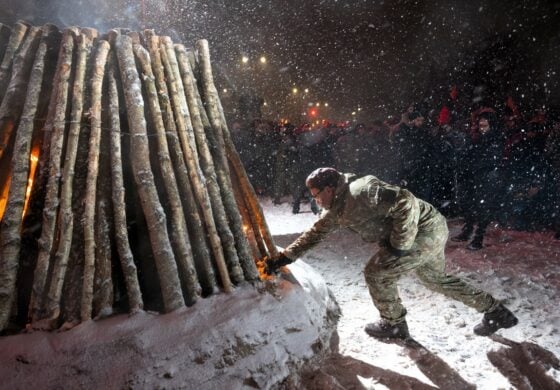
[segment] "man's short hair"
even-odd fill
[[[315,170],[309,174],[306,180],[306,185],[310,188],[315,188],[319,190],[322,190],[327,187],[336,187],[339,179],[342,174],[335,169],[330,167],[323,167]]]

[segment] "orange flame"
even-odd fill
[[[39,158],[38,159],[39,152],[38,147],[31,152],[30,159],[30,166],[28,180],[28,184],[26,190],[24,207],[23,212],[24,217],[28,208],[28,204],[33,184],[33,180],[38,162]]]

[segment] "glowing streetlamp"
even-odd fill
[[[249,58],[247,56],[243,56],[242,59],[242,63],[246,64],[247,62],[248,64]]]
[[[309,89],[307,88],[305,88],[304,92],[307,93],[309,92]]]
[[[298,90],[295,86],[292,90],[292,92],[294,95],[298,93]]]
[[[267,60],[265,56],[261,56],[260,59],[260,63],[262,64],[266,64]]]
[[[328,107],[329,105],[326,101],[324,104],[325,107]]]

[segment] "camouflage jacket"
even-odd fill
[[[331,232],[340,228],[347,228],[357,233],[367,242],[378,242],[388,240],[394,248],[404,250],[410,249],[418,234],[428,233],[441,223],[445,223],[444,217],[430,204],[416,197],[409,191],[384,182],[375,177],[370,175],[359,178],[352,174],[344,174],[339,180],[335,193],[332,206],[329,210],[324,210],[319,219],[315,224],[285,249],[284,254],[291,259],[296,259],[320,242]]]

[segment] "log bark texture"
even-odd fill
[[[86,193],[84,203],[85,205],[83,223],[84,235],[84,268],[80,315],[82,322],[92,318],[93,289],[95,270],[95,224],[96,220],[95,216],[96,206],[97,184],[99,169],[99,162],[102,120],[101,116],[102,94],[102,88],[106,65],[110,47],[107,41],[101,40],[97,46],[91,83],[91,93],[92,99],[90,113],[91,128],[90,133],[88,159],[88,173],[86,183]]]
[[[182,201],[196,269],[203,294],[210,294],[216,291],[216,277],[211,262],[211,257],[204,225],[196,202],[178,135],[166,81],[165,73],[159,48],[159,37],[155,36],[152,31],[147,30],[144,34],[146,38],[156,83],[156,87],[159,93],[159,100],[171,158],[175,172],[178,186]]]
[[[153,73],[149,54],[140,44],[134,44],[134,52],[141,67],[143,80],[153,127],[156,132],[159,165],[161,170],[170,211],[171,223],[170,230],[171,241],[173,246],[182,287],[187,303],[194,304],[200,294],[200,288],[195,269],[185,219],[173,167],[170,156],[161,109],[159,103],[155,81],[155,77]]]
[[[29,27],[24,23],[18,21],[12,30],[8,44],[2,58],[2,62],[0,64],[0,99],[3,100],[11,74],[13,62],[17,52],[24,39],[26,33]]]
[[[198,90],[198,84],[193,72],[191,61],[183,45],[176,45],[184,77],[191,80],[191,84],[187,94],[189,105],[201,121],[197,125],[202,127],[210,144],[216,172],[223,202],[235,241],[240,263],[246,280],[256,280],[260,278],[243,228],[243,224],[239,209],[232,189],[232,183],[230,177],[230,171],[227,159],[224,141],[222,135],[219,122],[211,124],[208,115],[201,105],[201,97]],[[208,91],[208,96],[213,85],[213,80],[209,60],[201,64],[200,80],[204,91]],[[215,95],[214,100],[208,99],[206,109],[219,113]]]
[[[121,140],[121,127],[119,113],[119,97],[117,89],[117,84],[115,76],[115,63],[111,58],[109,62],[108,83],[108,105],[107,109],[109,116],[109,122],[111,153],[112,200],[114,213],[115,237],[119,258],[125,281],[129,308],[130,312],[135,312],[143,308],[143,301],[139,283],[136,264],[134,262],[129,240],[127,228],[125,194],[122,163]]]
[[[208,144],[209,144],[203,124],[197,100],[196,93],[197,88],[195,79],[187,59],[184,47],[178,47],[177,54],[178,62],[194,134],[202,168],[205,177],[214,215],[214,219],[219,233],[228,267],[230,277],[234,283],[241,283],[244,279],[243,273],[240,266],[236,243],[232,231],[230,227],[223,200],[231,195],[230,191],[225,192],[220,190],[216,169]],[[214,141],[212,146],[216,146]]]
[[[141,91],[140,79],[135,65],[131,39],[126,36],[119,36],[116,41],[117,54],[120,68],[131,136],[131,149],[135,151],[132,157],[132,168],[139,195],[141,199],[142,207],[148,225],[151,243],[160,281],[165,309],[168,312],[184,306],[184,300],[181,292],[181,288],[176,265],[167,230],[166,218],[159,200],[152,171],[149,162],[149,149],[147,137],[146,122],[144,116],[144,102]]]
[[[221,129],[229,161],[234,172],[238,176],[240,185],[249,208],[250,212],[256,219],[270,256],[274,256],[279,253],[274,243],[263,213],[262,208],[259,203],[255,192],[248,178],[232,140],[218,95],[213,80],[211,72],[209,50],[207,40],[199,40],[196,45],[199,57],[199,62],[204,70],[203,75],[208,81],[203,83],[208,89],[205,93],[204,97],[207,107],[216,107],[218,111],[207,109],[209,120]]]
[[[48,171],[41,235],[39,242],[39,253],[35,270],[31,303],[31,314],[33,323],[42,317],[41,311],[45,290],[48,271],[56,226],[56,220],[59,203],[59,190],[61,173],[61,162],[65,132],[65,118],[69,85],[74,47],[74,31],[67,29],[63,35],[58,64],[58,73],[56,81],[56,97],[50,102],[54,107],[52,122],[52,128],[48,127],[44,130],[51,131],[49,154]],[[59,276],[53,273],[53,278]]]
[[[16,277],[19,264],[19,257],[21,241],[21,229],[30,165],[30,155],[35,116],[37,111],[44,73],[46,52],[48,48],[47,37],[46,33],[38,48],[32,68],[27,92],[21,118],[16,134],[12,164],[12,175],[6,210],[0,225],[0,245],[1,249],[0,276],[0,331],[4,329],[8,322],[15,295]]]
[[[192,125],[190,118],[174,49],[171,40],[167,37],[162,37],[160,47],[162,59],[165,67],[168,84],[176,120],[178,134],[186,161],[190,178],[198,204],[201,209],[215,261],[216,263],[222,286],[226,292],[230,292],[232,288],[225,258],[222,249],[222,244],[215,223],[210,199],[205,186],[205,181],[198,162],[198,154],[196,149],[196,145],[192,131]]]

